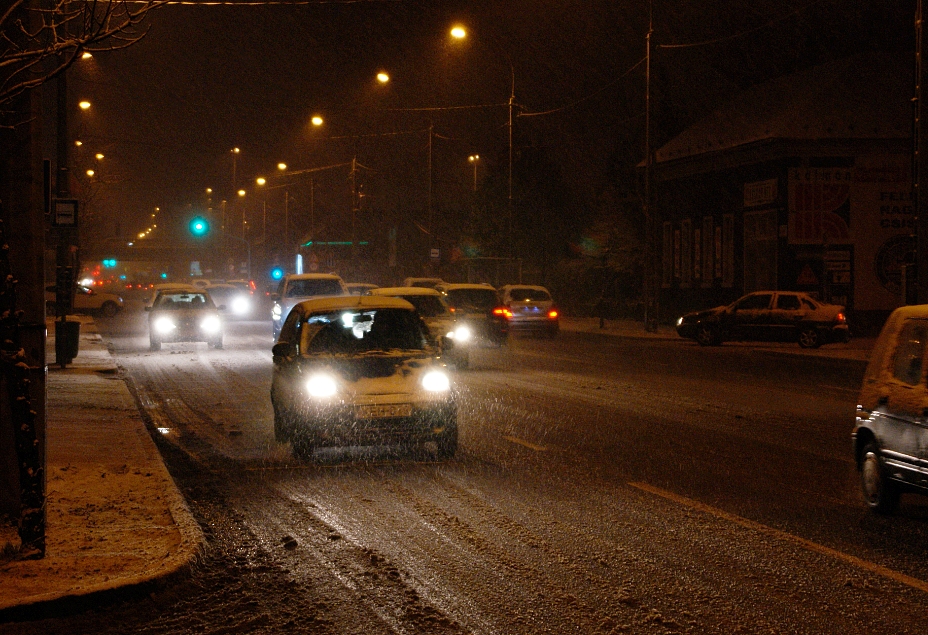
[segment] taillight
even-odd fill
[[[498,307],[493,309],[493,315],[505,318],[507,320],[512,318],[513,316],[512,312],[506,307]]]
[[[558,315],[559,315],[557,310],[553,309],[552,309],[548,311],[547,316],[550,319],[557,319]]]
[[[836,315],[835,320],[835,322],[839,324],[844,324],[846,323],[846,319],[845,315],[841,312],[840,312]]]

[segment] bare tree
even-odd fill
[[[10,5],[0,13],[0,106],[7,104],[18,95],[58,76],[66,70],[85,52],[112,50],[127,47],[141,39],[147,32],[145,18],[150,11],[167,3],[167,0],[13,0]]]

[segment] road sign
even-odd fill
[[[440,259],[440,249],[438,248],[431,248],[430,251],[430,259],[433,261],[439,261]]]
[[[53,214],[52,221],[54,226],[59,227],[76,227],[78,214],[78,201],[75,199],[55,199],[53,203]]]

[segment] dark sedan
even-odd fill
[[[849,332],[843,306],[821,303],[805,293],[786,291],[759,291],[746,295],[729,305],[687,314],[679,318],[676,325],[678,334],[682,337],[694,339],[703,346],[719,345],[726,341],[776,341],[797,342],[802,348],[816,348],[824,343],[849,341]]]

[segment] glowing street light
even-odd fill
[[[277,166],[278,170],[282,171],[286,171],[288,167],[286,163],[281,162],[277,164]]]
[[[91,52],[86,51],[84,53],[83,51],[81,58],[85,60],[90,59],[94,56],[90,53]]]
[[[86,173],[88,177],[93,177],[95,173],[95,171],[91,169],[87,169]]]
[[[104,158],[104,154],[100,153],[96,153],[94,157],[98,160],[102,160]]]
[[[385,84],[389,82],[391,80],[390,79],[389,75],[385,72],[379,72],[376,76],[377,81],[381,84]]]
[[[243,189],[239,189],[237,192],[237,193],[239,197],[243,197],[246,195],[246,191]]]
[[[456,25],[450,30],[450,34],[453,38],[458,39],[462,39],[466,38],[467,34],[466,29],[462,26]]]
[[[257,185],[262,186],[266,184],[266,179],[263,177],[258,177],[256,180]]]
[[[312,125],[317,126],[317,127],[322,125],[323,123],[323,119],[320,115],[316,115],[311,118],[311,121]]]
[[[89,109],[91,107],[91,103],[89,101],[83,100],[84,101],[80,101],[78,105],[79,105],[80,109],[85,110]]]
[[[473,166],[473,191],[476,192],[477,188],[477,165],[480,159],[479,155],[474,154],[469,156],[468,160]]]

